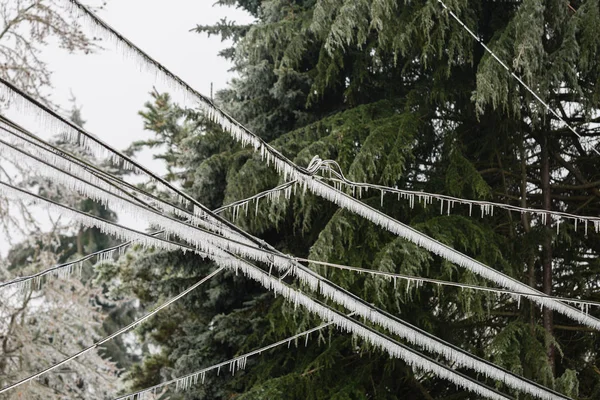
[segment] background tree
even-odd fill
[[[0,380],[3,387],[39,371],[92,344],[108,331],[112,332],[115,325],[132,317],[128,315],[132,308],[129,301],[113,302],[106,297],[101,286],[93,284],[93,266],[90,260],[74,268],[73,274],[60,278],[47,278],[42,286],[24,290],[16,286],[0,287],[0,311],[3,316],[0,326],[1,347],[0,352]],[[64,368],[11,392],[3,398],[58,399],[69,399],[110,398],[120,387],[119,373],[121,368],[128,366],[127,348],[121,339],[106,348],[91,352],[73,365]],[[34,274],[50,267],[114,245],[113,239],[95,229],[73,229],[70,222],[56,219],[50,227],[44,226],[38,228],[37,234],[14,246],[9,253],[1,273],[3,281],[19,276]],[[109,220],[116,220],[116,215],[101,205],[83,197],[63,190],[51,180],[37,177],[35,170],[27,170],[19,186],[32,190],[37,190],[39,194],[90,214]],[[85,122],[81,117],[81,110],[74,99],[71,117],[73,122],[82,126]],[[91,162],[96,162],[89,153],[70,148],[69,150]],[[41,210],[28,209],[32,217],[39,220]],[[69,146],[56,140],[64,149]],[[112,355],[116,356],[112,362],[107,359]],[[12,160],[13,165],[18,165],[18,160]]]
[[[65,8],[65,2],[54,0],[1,0],[0,5],[0,76],[36,98],[48,102],[51,85],[51,71],[42,56],[44,46],[53,41],[57,41],[60,47],[70,52],[79,52],[90,53],[98,48],[94,39],[85,35],[75,15]]]

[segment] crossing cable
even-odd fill
[[[561,306],[568,307],[563,304],[558,305],[553,302],[554,308],[589,326],[595,327],[595,325],[590,323],[590,321],[594,322],[595,318],[589,316],[584,314],[580,311],[571,307],[570,307],[564,311],[564,307],[561,311]],[[405,226],[390,218],[384,214],[382,214],[372,208],[368,206],[363,203],[357,201],[353,204],[360,208],[354,210],[359,212],[359,214],[368,217],[369,215],[365,214],[365,209],[371,212],[380,214],[378,215],[393,223],[400,224],[401,228]],[[231,226],[233,231],[238,232],[242,235],[254,241],[262,248],[265,243],[247,234],[228,221],[221,219],[226,225]],[[171,186],[168,182],[164,182],[168,185],[176,192],[180,193],[180,194],[188,199],[198,207],[204,211],[206,208],[202,204],[197,202],[186,194]],[[323,196],[331,200],[338,200],[339,204],[340,197],[344,197],[354,200],[343,193],[336,191],[333,198],[331,196],[331,192],[329,192],[329,196]],[[519,290],[525,293],[539,294],[541,293],[530,289],[527,285],[521,284],[519,281],[519,286],[526,290]],[[320,184],[329,189],[334,189],[330,187],[319,182],[313,181],[306,181],[305,179],[304,184],[307,186],[312,186]],[[314,276],[314,274],[312,271],[305,269],[305,267],[300,264],[295,266],[304,272]],[[19,93],[17,88],[13,88],[18,92],[14,92],[22,96],[27,100],[32,102],[35,106],[35,100],[28,98],[25,94]],[[413,230],[408,226],[409,232],[413,232],[420,236],[425,238],[425,240],[433,240]],[[535,296],[530,299],[539,303],[544,300],[548,300],[550,299],[540,298]],[[79,130],[85,134],[90,135],[77,126],[73,125],[73,128]],[[280,255],[283,253],[278,252],[268,245],[264,246],[269,249],[274,251]],[[391,227],[383,224],[379,221],[374,221],[385,227],[389,229]],[[135,166],[135,161],[134,161],[124,156],[126,160],[132,162]],[[463,256],[479,265],[483,265],[467,257],[463,255]],[[61,117],[55,114],[50,110],[50,112],[54,117],[61,118]],[[412,239],[416,244],[423,244],[413,238]],[[214,214],[211,215],[210,210],[208,210],[206,215],[213,216]],[[459,254],[461,254],[446,246],[445,247],[454,252]],[[507,276],[495,271],[494,270],[495,274],[499,274],[505,277]],[[69,121],[63,120],[64,123],[69,124],[71,123]],[[510,290],[520,291],[514,287]],[[110,149],[108,150],[115,151],[114,149]],[[445,246],[437,242],[439,244],[444,247]],[[460,261],[456,263],[460,265]],[[158,179],[162,179],[159,176]],[[215,216],[217,218],[219,216]],[[488,267],[484,267],[487,269]]]
[[[462,349],[446,342],[425,331],[411,325],[390,314],[367,303],[362,299],[308,269],[312,278],[324,296],[367,319],[373,323],[379,325],[426,350],[437,353],[450,360],[459,366],[475,370],[489,377],[505,383],[512,388],[532,394],[542,399],[563,399],[567,398],[539,384],[530,381],[469,353]],[[72,213],[76,217],[85,217],[83,221],[90,226],[97,226],[103,230],[127,238],[123,231],[140,236],[143,244],[169,250],[191,251],[218,261],[217,254],[226,254],[218,248],[201,252],[194,248],[159,238],[155,238],[139,232],[65,206],[4,183],[0,182],[0,193],[3,187],[8,188],[32,199],[37,199],[55,207]],[[298,270],[292,269],[295,275],[303,282],[308,282],[309,278]],[[250,263],[242,261],[242,268],[254,267]],[[280,268],[274,258],[271,265]],[[227,257],[240,258],[234,256]],[[317,290],[316,285],[313,290]]]
[[[308,306],[310,311],[321,310],[320,316],[331,316],[331,312],[324,312],[307,296],[287,286],[279,279],[273,277],[252,264],[228,252],[220,250],[212,253],[200,253],[195,249],[185,245],[181,245],[161,238],[152,238],[151,242],[145,241],[146,245],[154,245],[167,250],[176,250],[191,251],[212,259],[223,266],[236,270],[241,269],[245,275],[257,281],[269,289],[282,294],[296,303],[302,301],[304,306]],[[385,335],[377,333],[378,338],[374,339],[371,335],[365,334],[363,328],[357,328],[355,324],[346,319],[338,319],[336,324],[344,329],[352,328],[355,333],[376,345],[388,351],[392,356],[401,357],[407,361],[406,354],[414,354],[418,358],[417,363],[414,359],[408,364],[432,371],[437,371],[437,375],[450,380],[457,384],[463,381],[464,377],[440,364],[433,364],[419,353],[411,349],[399,348],[390,342]],[[10,189],[34,199],[45,202],[55,207],[70,211],[74,214],[85,216],[91,220],[103,222],[98,226],[108,226],[117,227],[121,230],[133,232],[138,235],[150,238],[151,236],[87,214],[82,212],[30,193],[5,183],[0,182],[0,188]],[[540,398],[549,399],[565,398],[546,395]],[[488,388],[480,389],[476,393],[488,393]],[[488,398],[505,398],[492,394]],[[506,383],[505,378],[500,380]],[[473,388],[469,386],[465,388]]]
[[[125,333],[147,320],[165,308],[179,300],[216,275],[224,269],[224,267],[219,267],[219,268],[187,289],[145,315],[141,318],[134,321],[125,327],[104,338],[90,346],[41,371],[10,385],[4,387],[0,390],[0,394],[4,393],[15,388],[31,381],[73,360],[82,356],[124,333]]]
[[[568,129],[577,136],[577,138],[582,140],[583,146],[587,148],[586,151],[592,150],[598,155],[600,155],[600,151],[598,150],[587,141],[583,140],[584,138],[562,117],[529,86],[522,79],[522,78],[509,68],[507,64],[500,59],[483,41],[480,37],[473,32],[442,0],[437,0],[441,5],[461,27],[465,29],[494,59],[536,99],[553,115],[564,124],[565,124]]]
[[[255,355],[259,355],[266,351],[285,344],[290,345],[292,341],[305,337],[306,343],[308,342],[309,335],[314,332],[319,331],[334,324],[332,321],[319,326],[266,346],[252,351],[223,362],[213,365],[175,379],[170,380],[142,390],[118,397],[114,400],[143,400],[147,394],[156,394],[157,390],[176,384],[176,391],[186,390],[199,382],[203,385],[206,373],[215,370],[219,371],[223,367],[230,365],[230,372],[235,373],[235,369],[245,369],[246,365],[247,359]],[[364,328],[370,330],[374,333],[378,333],[360,322],[354,321]],[[403,346],[402,344],[388,337],[387,339],[391,341],[396,345]],[[354,313],[345,315],[350,318]],[[497,394],[504,395],[497,391]],[[323,304],[316,300],[314,301]]]
[[[429,283],[443,286],[456,287],[462,289],[468,289],[498,294],[505,294],[511,296],[519,301],[520,297],[528,297],[533,295],[526,293],[491,287],[469,284],[437,279],[404,274],[395,273],[378,270],[355,267],[336,263],[333,263],[297,257],[293,257],[298,261],[321,266],[363,274],[383,277],[394,281],[394,286],[397,279],[405,281],[409,283],[413,283],[419,286],[423,283]],[[550,298],[581,307],[587,307],[591,306],[600,307],[600,302],[596,301],[586,300],[542,294],[535,296],[538,297]]]
[[[119,43],[124,45],[178,85],[197,98],[209,117],[219,124],[237,140],[245,145],[250,144],[266,158],[268,163],[272,162],[278,172],[283,173],[284,178],[298,179],[304,186],[316,194],[335,203],[339,206],[359,215],[408,240],[458,265],[466,268],[511,290],[537,294],[541,293],[525,284],[486,265],[408,226],[324,183],[314,179],[312,171],[299,167],[283,156],[256,135],[218,108],[208,99],[192,89],[187,84],[122,36],[88,9],[75,0],[68,0],[87,18],[95,25],[108,32]],[[600,319],[586,315],[573,307],[545,298],[535,297],[531,299],[543,306],[558,312],[595,329],[600,330]],[[9,90],[8,97],[16,95],[35,105],[36,101],[4,81],[0,79]],[[175,188],[167,182],[167,186],[202,210],[213,218],[217,217],[189,196]],[[62,122],[70,126],[74,131],[99,144],[104,142],[62,118]],[[118,155],[144,172],[153,174],[126,156],[122,155],[107,145],[103,144],[114,155]],[[57,115],[45,105],[40,104],[41,109],[52,115]],[[237,230],[241,235],[250,236],[242,230]]]
[[[303,337],[308,341],[309,334],[320,331],[334,324],[333,322],[327,322],[316,327],[302,332],[279,341],[225,361],[202,369],[186,375],[143,389],[139,391],[118,397],[114,400],[142,400],[146,394],[156,394],[156,390],[176,384],[176,391],[180,389],[184,390],[197,383],[200,377],[201,383],[204,383],[205,373],[215,370],[220,371],[221,368],[229,365],[231,373],[235,373],[235,368],[245,369],[247,359],[253,356],[262,354],[267,351],[285,344],[289,346],[291,342]],[[354,314],[351,313],[346,315],[350,317]]]
[[[393,280],[395,285],[398,279],[419,285],[424,282],[439,285],[509,295],[515,298],[519,301],[522,296],[528,296],[549,298],[572,304],[579,307],[600,306],[600,302],[588,300],[542,294],[536,295],[492,287],[475,285],[423,277],[362,268],[327,262],[312,259],[308,259],[286,255],[290,259],[297,261],[359,273],[385,277],[389,280]],[[6,282],[0,282],[0,288],[16,284],[23,284],[28,281],[36,279],[67,268],[71,269],[75,266],[80,265],[84,262],[97,256],[101,259],[108,259],[112,258],[112,253],[134,243],[133,241],[128,241],[118,245],[86,255],[78,259],[49,268],[33,275],[18,277]],[[214,213],[220,213],[232,207],[242,207],[250,202],[264,197],[271,196],[278,191],[288,189],[290,182],[271,189],[267,190],[242,200],[236,201],[213,210]],[[153,236],[166,232],[161,230],[149,234]],[[56,275],[67,275],[64,273],[56,273]]]

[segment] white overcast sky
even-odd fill
[[[223,17],[243,24],[252,20],[248,14],[235,8],[213,6],[215,0],[110,0],[106,8],[100,11],[99,15],[114,28],[203,94],[209,95],[212,81],[215,91],[225,87],[232,75],[228,71],[232,66],[216,54],[228,44],[221,42],[219,37],[189,32],[198,24],[205,25],[214,24]],[[118,149],[124,149],[133,141],[151,137],[149,132],[144,132],[141,118],[137,113],[150,98],[149,93],[154,86],[160,91],[165,91],[169,88],[155,80],[153,72],[142,68],[134,59],[126,59],[107,43],[103,43],[105,49],[93,55],[69,54],[61,49],[50,46],[43,56],[53,72],[53,84],[52,99],[67,108],[72,91],[81,106],[87,129]],[[147,153],[138,158],[145,165],[158,172],[165,170]],[[8,248],[7,240],[0,233],[0,255],[5,255]],[[130,225],[134,221],[128,221],[126,216],[120,216],[120,222]]]

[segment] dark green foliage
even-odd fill
[[[197,30],[234,39],[234,51],[227,53],[239,75],[216,99],[233,115],[297,163],[305,167],[314,155],[337,161],[349,179],[469,198],[598,216],[600,209],[600,158],[584,151],[579,142],[490,56],[435,1],[351,0],[221,1],[247,9],[258,19],[252,26],[237,28],[226,22]],[[553,328],[546,326],[539,308],[507,297],[432,285],[418,286],[318,267],[317,271],[376,305],[444,339],[511,370],[576,398],[591,399],[600,395],[598,335],[556,314]],[[598,64],[600,13],[597,1],[575,2],[573,13],[562,0],[510,2],[449,0],[447,4],[485,43],[585,137],[598,137],[598,127],[584,124],[597,116],[600,82]],[[544,259],[552,256],[551,294],[598,300],[600,237],[589,227],[587,234],[568,223],[546,228],[539,218],[500,210],[480,219],[479,210],[457,205],[448,213],[436,204],[411,208],[396,196],[363,191],[362,200],[440,241],[541,290],[544,286]],[[182,396],[191,399],[432,399],[472,399],[433,376],[417,373],[339,332],[328,331],[322,340],[310,340],[306,348],[275,350],[249,361],[248,369],[233,376],[215,378]],[[161,352],[131,374],[135,388],[183,374],[280,339],[318,323],[304,312],[273,298],[240,277],[222,276],[171,311],[172,320],[152,323],[143,333],[148,341],[161,346]],[[359,217],[299,190],[290,200],[263,201],[233,221],[287,253],[361,267],[482,285],[488,284],[480,278],[378,228]],[[168,95],[155,95],[142,114],[148,129],[156,132],[156,144],[168,145],[162,156],[172,172],[169,176],[212,209],[276,186],[282,179],[255,154],[232,143],[224,133],[200,117],[169,102]],[[121,278],[144,303],[156,302],[208,273],[210,266],[188,255],[138,255],[120,268]],[[548,165],[549,177],[544,177],[542,165]]]

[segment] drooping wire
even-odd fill
[[[515,206],[508,204],[486,201],[465,199],[446,195],[421,191],[404,190],[393,187],[361,182],[355,182],[347,179],[338,163],[333,160],[322,160],[318,159],[315,163],[323,175],[318,178],[322,180],[332,182],[339,187],[344,185],[351,189],[354,195],[360,197],[362,194],[361,189],[367,190],[371,189],[380,191],[382,205],[383,203],[383,196],[387,193],[393,193],[398,195],[398,199],[403,198],[408,200],[411,208],[414,206],[416,200],[425,207],[435,199],[440,202],[440,213],[449,213],[455,204],[468,205],[470,210],[469,214],[471,215],[474,207],[479,207],[482,217],[489,214],[493,215],[495,208],[522,213],[527,213],[537,215],[541,217],[544,224],[548,217],[556,217],[557,221],[557,230],[561,219],[569,219],[574,221],[575,230],[581,222],[587,235],[588,227],[588,223],[592,223],[596,232],[600,231],[600,217],[578,215],[564,212],[521,207]],[[329,174],[336,177],[326,177]]]
[[[17,382],[4,387],[0,390],[0,394],[4,393],[31,381],[75,359],[80,357],[104,344],[120,335],[125,333],[147,320],[165,308],[179,300],[222,271],[225,267],[221,267],[216,270],[187,289],[156,308],[142,317],[134,321],[125,327],[104,338],[90,346],[71,356],[39,372],[29,376]]]
[[[162,388],[176,384],[177,390],[181,389],[185,390],[191,385],[197,383],[200,376],[201,383],[204,383],[204,378],[206,373],[215,370],[219,370],[223,367],[230,365],[230,369],[233,373],[235,367],[245,369],[247,359],[254,356],[259,355],[267,351],[283,345],[288,344],[300,338],[305,337],[307,342],[310,334],[320,331],[332,325],[334,322],[327,322],[316,327],[302,332],[279,341],[225,361],[202,369],[175,379],[170,380],[151,387],[146,388],[136,392],[121,396],[114,400],[138,400],[144,398],[145,394],[153,393]],[[346,315],[350,317],[355,313],[351,313]]]
[[[499,294],[504,294],[516,297],[537,297],[550,298],[581,307],[586,307],[591,306],[596,307],[600,307],[600,302],[582,299],[564,297],[542,294],[536,295],[497,288],[462,283],[431,278],[427,278],[413,275],[402,274],[362,268],[304,258],[293,257],[298,261],[321,266],[364,274],[383,277],[395,282],[397,279],[414,283],[418,286],[423,283],[429,283],[441,286],[457,287],[457,288],[488,292]]]
[[[469,28],[442,0],[437,0],[440,5],[450,14],[452,18],[474,38],[485,50],[489,54],[517,81],[537,100],[553,115],[560,121],[573,133],[581,140],[584,147],[587,147],[587,151],[591,150],[600,156],[600,151],[599,151],[582,137],[577,131],[546,102],[528,85],[522,80],[522,78],[509,68],[507,64],[503,61],[484,43],[482,39]]]

